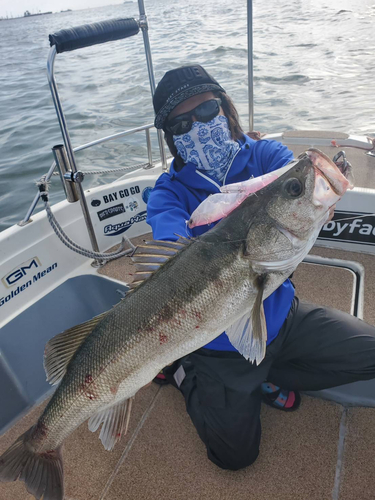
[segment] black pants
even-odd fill
[[[260,384],[267,380],[285,389],[294,390],[319,390],[360,380],[375,378],[375,328],[347,313],[302,302],[295,298],[288,316],[278,336],[267,348],[265,359],[257,366],[248,362],[238,352],[216,351],[202,348],[176,362],[169,369],[169,377],[182,365],[186,375],[179,388],[185,399],[187,410],[200,437],[207,447],[208,458],[223,469],[237,470],[253,463],[258,456],[261,433],[260,413],[261,399]]]

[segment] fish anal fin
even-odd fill
[[[231,343],[246,359],[259,365],[265,356],[267,339],[267,329],[263,303],[263,294],[267,276],[265,275],[256,276],[255,285],[258,291],[252,310],[244,315],[232,325],[226,329],[226,333]]]
[[[127,433],[133,401],[135,397],[131,397],[93,415],[88,422],[88,427],[91,432],[96,432],[102,423],[102,426],[99,437],[103,445],[106,450],[112,450],[121,437]]]
[[[44,366],[47,378],[47,381],[53,385],[59,383],[65,374],[68,365],[74,354],[83,342],[88,336],[99,322],[106,316],[107,311],[86,322],[73,327],[57,335],[48,341],[45,347],[44,356]]]

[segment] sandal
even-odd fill
[[[262,398],[265,403],[270,406],[277,409],[287,412],[295,411],[299,408],[301,401],[301,397],[299,391],[291,391],[285,390],[269,382],[261,383]]]
[[[159,385],[165,385],[169,384],[169,382],[166,377],[164,373],[164,369],[163,368],[153,380],[153,382]]]

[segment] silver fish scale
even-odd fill
[[[130,397],[153,378],[164,366],[211,341],[247,308],[251,307],[256,295],[252,287],[253,275],[247,261],[241,258],[240,243],[219,245],[197,240],[188,246],[167,262],[150,278],[125,298],[101,321],[74,355],[64,378],[40,420],[46,428],[47,434],[42,449],[54,449],[79,425],[96,412],[122,399]]]

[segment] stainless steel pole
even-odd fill
[[[73,150],[64,115],[58,93],[56,82],[54,76],[54,63],[56,55],[56,47],[54,44],[50,50],[47,65],[47,73],[49,85],[61,130],[69,164],[73,177],[79,180],[76,184],[79,195],[82,210],[92,247],[95,252],[99,252],[99,249],[88,207],[81,182],[82,177],[76,175],[78,171],[76,164]]]
[[[253,11],[252,0],[247,0],[247,22],[248,44],[248,95],[249,117],[249,132],[252,132],[254,128],[254,118],[253,114],[254,108],[254,96],[253,73]]]
[[[138,0],[138,4],[140,16],[140,26],[142,31],[144,43],[147,64],[150,83],[151,91],[153,97],[156,88],[151,53],[151,49],[148,34],[148,28],[147,17],[145,13],[144,0]],[[165,149],[164,144],[164,140],[162,131],[158,129],[157,131],[158,141],[159,146],[162,165],[163,170],[166,170],[167,166]]]

